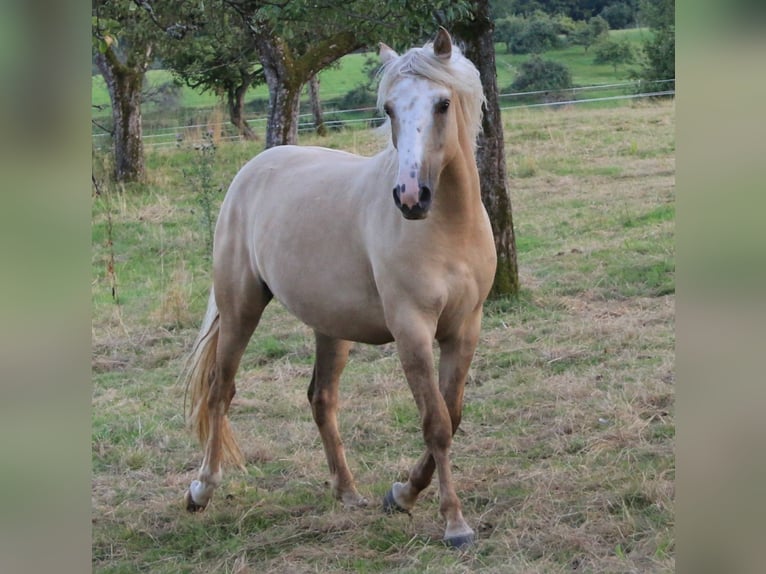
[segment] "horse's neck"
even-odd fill
[[[472,144],[465,137],[461,137],[460,146],[460,151],[443,169],[436,192],[440,197],[434,201],[434,209],[442,219],[459,221],[464,224],[472,224],[475,220],[474,218],[482,216],[482,208],[480,189],[480,181]]]

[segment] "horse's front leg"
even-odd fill
[[[454,337],[441,342],[440,380],[438,385],[434,375],[432,346],[433,336],[432,331],[422,329],[403,332],[397,338],[397,346],[404,371],[420,412],[423,432],[427,450],[412,469],[406,483],[395,483],[384,499],[384,507],[388,510],[396,509],[408,511],[413,507],[420,492],[430,484],[434,470],[438,472],[440,504],[440,511],[447,521],[444,540],[450,546],[460,547],[474,542],[474,533],[463,517],[460,503],[453,484],[450,465],[450,450],[452,437],[460,421],[464,381],[476,342],[474,337],[472,345],[464,336]]]

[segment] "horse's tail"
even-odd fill
[[[208,403],[212,384],[215,379],[216,356],[220,325],[220,316],[215,300],[213,288],[211,290],[207,310],[198,336],[181,374],[181,379],[185,381],[184,410],[189,428],[196,434],[202,446],[205,447],[210,433],[210,424]],[[244,469],[244,457],[235,439],[228,417],[224,414],[221,426],[221,441],[223,460]]]

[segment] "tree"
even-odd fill
[[[586,22],[578,22],[570,38],[571,43],[583,46],[586,54],[588,51],[589,47],[608,37],[609,30],[609,26],[606,20],[599,16],[591,18]]]
[[[543,12],[536,12],[528,17],[511,16],[498,21],[494,37],[499,41],[505,43],[508,53],[518,54],[541,53],[558,46],[558,25],[552,18]]]
[[[527,19],[527,25],[523,32],[522,36],[518,42],[520,49],[515,53],[540,53],[559,47],[559,41],[557,31],[557,25],[551,17],[542,11],[538,11]]]
[[[314,74],[309,81],[309,95],[316,134],[323,137],[327,135],[327,129],[325,125],[322,110],[319,93],[320,89],[320,81],[318,75]]]
[[[557,14],[552,19],[555,30],[557,34],[565,37],[568,39],[574,31],[576,27],[576,22],[569,16],[562,14]]]
[[[608,22],[610,29],[624,29],[630,27],[636,23],[637,12],[636,7],[624,2],[617,2],[617,3],[605,6],[599,15]]]
[[[490,10],[494,19],[495,25],[497,27],[498,21],[512,14],[514,7],[514,0],[490,0]]]
[[[641,19],[652,27],[653,31],[652,37],[644,43],[642,49],[643,61],[640,69],[632,75],[644,82],[653,82],[663,80],[674,80],[675,76],[675,17],[673,0],[644,0],[641,4]],[[670,89],[674,88],[674,81],[665,87]]]
[[[271,29],[267,23],[260,23],[253,28],[254,38],[258,46],[259,57],[269,90],[269,111],[267,122],[266,147],[287,144],[296,144],[300,98],[303,85],[320,71],[344,55],[362,47],[361,43],[351,31],[340,31],[309,47],[308,43],[304,44],[303,54],[297,53],[291,44]]]
[[[163,60],[178,77],[191,88],[203,91],[211,91],[225,98],[230,120],[242,137],[247,140],[255,140],[256,136],[245,119],[244,115],[245,97],[249,88],[263,81],[263,73],[258,61],[256,47],[249,31],[238,14],[217,3],[188,3],[187,20],[195,22],[195,31],[181,39],[167,39],[163,44]]]
[[[617,40],[607,39],[596,45],[594,63],[599,64],[611,64],[616,75],[618,66],[623,65],[630,64],[635,61],[635,53],[631,44],[626,40]]]
[[[641,0],[639,9],[640,19],[644,25],[654,29],[660,29],[674,26],[675,22],[675,0]]]
[[[675,31],[674,26],[668,26],[655,31],[654,37],[646,42],[643,49],[646,60],[643,71],[642,79],[646,81],[653,81],[675,79]]]
[[[513,53],[513,46],[514,40],[522,35],[526,23],[524,17],[513,16],[509,16],[495,21],[494,26],[494,40],[505,44],[507,54]]]
[[[103,77],[110,96],[113,124],[114,164],[114,178],[119,181],[141,181],[145,176],[141,113],[142,91],[145,74],[155,56],[155,49],[165,37],[181,38],[195,26],[187,19],[185,0],[167,0],[160,4],[168,18],[168,23],[162,24],[161,19],[149,2],[136,0],[92,0],[92,40],[94,60]]]
[[[595,42],[597,42],[608,37],[609,29],[609,24],[602,16],[594,16],[587,21],[587,25]]]
[[[544,59],[538,55],[533,55],[520,65],[518,74],[511,85],[511,89],[517,91],[553,91],[567,89],[572,87],[572,80],[571,73],[565,65],[554,61]]]
[[[506,9],[511,14],[524,16],[528,16],[538,11],[544,10],[544,5],[545,1],[529,0],[510,0]]]
[[[466,11],[467,2],[451,2],[444,0],[429,2],[422,0],[381,4],[372,0],[352,0],[342,3],[332,0],[283,0],[279,2],[260,0],[221,0],[238,13],[252,36],[269,90],[269,109],[267,121],[266,147],[297,142],[297,118],[302,87],[316,74],[345,55],[361,48],[376,44],[384,34],[389,43],[421,37],[425,26],[433,30],[433,11],[442,12],[450,18]]]
[[[95,62],[104,79],[111,100],[113,127],[114,170],[113,176],[118,181],[141,181],[145,176],[141,113],[142,87],[145,73],[152,59],[155,40],[154,28],[144,11],[138,9],[131,0],[96,0],[92,6],[92,36]]]
[[[638,0],[492,0],[492,7],[497,17],[504,17],[510,14],[523,15],[528,16],[536,11],[543,11],[552,16],[563,15],[578,21],[584,21],[603,12],[609,6],[625,3],[634,10]]]
[[[502,117],[499,105],[493,37],[493,20],[491,16],[489,0],[475,0],[472,17],[459,20],[452,26],[454,34],[465,43],[465,55],[478,67],[486,99],[481,130],[478,141],[477,154],[482,199],[490,217],[497,255],[497,267],[492,289],[491,297],[518,295],[519,285],[515,238],[511,205],[507,184]]]

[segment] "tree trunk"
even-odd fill
[[[497,254],[497,268],[491,294],[495,297],[519,294],[519,285],[515,239],[511,205],[507,184],[502,118],[499,106],[495,62],[495,51],[492,37],[494,25],[490,15],[489,0],[478,0],[474,5],[474,19],[456,23],[452,30],[465,44],[465,55],[478,67],[486,99],[481,132],[478,137],[477,162],[479,170],[482,199],[490,217]]]
[[[295,73],[291,73],[292,61],[288,62],[288,54],[281,40],[266,34],[256,34],[255,39],[258,49],[258,54],[269,91],[269,104],[266,135],[266,148],[282,145],[297,144],[298,114],[302,84],[295,85],[294,77]]]
[[[266,136],[266,148],[282,145],[295,145],[298,141],[298,119],[301,87],[295,88],[285,82],[277,80],[273,83],[268,78],[269,74],[266,74],[269,88],[269,105]]]
[[[249,141],[257,140],[257,136],[250,127],[244,116],[244,101],[245,95],[251,83],[243,77],[242,83],[232,91],[227,92],[227,100],[231,122],[237,129],[241,137]]]
[[[145,67],[140,65],[130,67],[120,63],[110,47],[105,54],[97,54],[96,63],[104,78],[111,100],[114,129],[113,137],[114,153],[114,176],[117,181],[143,181],[145,174],[144,155],[142,137],[141,95]]]
[[[347,31],[341,32],[314,45],[304,55],[293,53],[283,39],[276,36],[265,26],[255,26],[250,28],[257,47],[258,55],[269,90],[269,107],[266,142],[266,147],[297,143],[298,118],[301,89],[314,75],[343,56],[359,48],[363,45],[354,33]]]
[[[327,130],[324,123],[322,109],[319,94],[320,83],[318,75],[314,74],[309,81],[309,91],[312,113],[316,132],[319,136],[323,137],[327,135]]]

